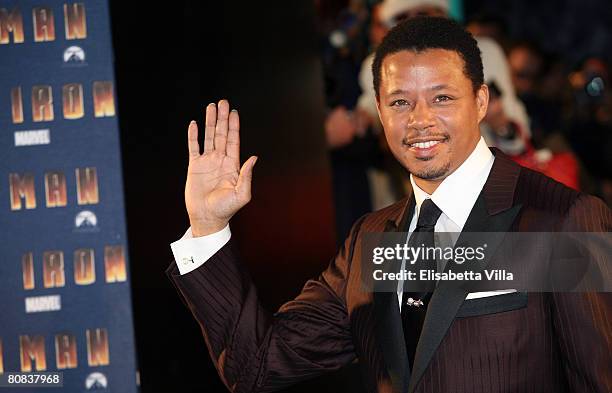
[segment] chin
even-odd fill
[[[416,165],[411,165],[406,167],[411,174],[416,177],[425,180],[437,180],[445,178],[448,174],[450,169],[450,162],[442,163],[435,163],[435,157],[427,160],[417,160]]]

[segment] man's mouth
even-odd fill
[[[433,158],[436,153],[437,147],[448,140],[448,138],[440,136],[441,137],[435,137],[429,136],[431,137],[408,139],[404,140],[404,145],[408,147],[408,150],[415,154],[417,159],[429,159]]]
[[[414,147],[422,149],[424,149],[432,147],[442,142],[440,141],[428,141],[424,142],[416,142],[412,144],[409,144],[410,147]]]
[[[411,148],[422,149],[428,149],[446,141],[448,139],[445,137],[429,137],[425,138],[406,139],[403,141],[405,145]]]

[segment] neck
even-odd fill
[[[442,183],[443,179],[441,179],[427,180],[416,177],[414,177],[414,181],[419,188],[427,193],[427,194],[432,195],[441,183]]]

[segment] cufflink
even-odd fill
[[[182,258],[182,263],[185,267],[186,266],[190,263],[195,263],[195,262],[192,255],[190,258]]]
[[[424,305],[423,301],[420,299],[418,299],[416,300],[411,297],[410,296],[407,300],[407,305],[410,306],[419,307]]]

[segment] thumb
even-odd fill
[[[252,156],[242,165],[237,182],[236,191],[238,195],[240,200],[245,204],[250,201],[251,197],[251,189],[253,169],[258,157]]]

